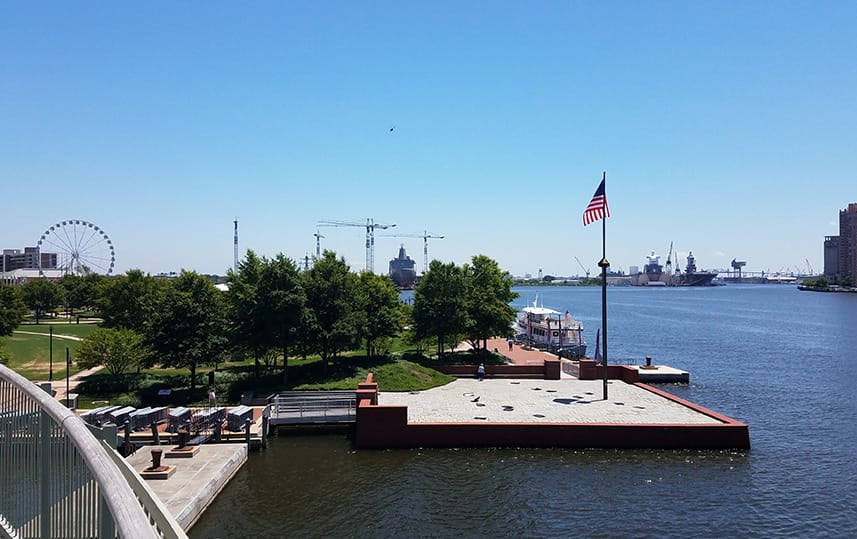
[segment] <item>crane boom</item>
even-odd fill
[[[575,259],[584,271],[587,279],[589,278],[590,272],[589,268],[585,267],[579,259],[579,258],[575,256]]]
[[[354,221],[346,221],[324,220],[318,222],[318,227],[365,227],[366,231],[366,240],[365,244],[366,250],[366,269],[374,274],[374,231],[376,228],[381,229],[387,229],[397,226],[393,224],[388,225],[384,224],[376,223],[373,218],[367,218],[365,223]]]
[[[424,269],[423,274],[427,273],[428,267],[428,239],[444,239],[445,236],[441,235],[434,235],[430,234],[426,231],[422,234],[383,234],[378,236],[391,237],[397,237],[422,238],[424,241]]]

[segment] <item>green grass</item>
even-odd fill
[[[30,380],[48,380],[51,368],[51,340],[49,336],[49,326],[41,325],[23,325],[10,336],[4,339],[4,348],[9,361],[7,366]],[[97,327],[93,325],[76,325],[66,326],[54,326],[53,351],[53,374],[54,379],[65,377],[65,350],[67,346],[73,361],[79,345],[79,341],[61,338],[62,334],[83,338]],[[73,362],[68,372],[73,375],[81,370]],[[35,335],[30,333],[40,333]]]
[[[214,389],[220,402],[227,406],[239,403],[242,392],[251,390],[261,395],[287,390],[324,390],[339,389],[352,390],[372,372],[382,391],[412,391],[445,385],[455,378],[407,360],[385,357],[354,356],[341,358],[325,367],[317,357],[291,362],[285,383],[279,367],[274,372],[263,372],[259,378],[255,377],[252,365],[224,365],[214,375]],[[85,408],[108,404],[140,406],[169,405],[203,405],[207,404],[208,371],[198,371],[195,387],[191,389],[190,376],[186,370],[152,369],[128,375],[118,386],[110,375],[102,371],[91,376],[78,387],[80,408]],[[169,398],[158,395],[160,389],[171,389]]]

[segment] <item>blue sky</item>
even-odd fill
[[[747,261],[748,271],[822,267],[822,237],[838,233],[838,211],[857,199],[857,31],[857,2],[300,2],[195,2],[3,2],[0,9],[0,176],[3,209],[0,248],[32,246],[50,225],[64,219],[86,219],[106,230],[116,247],[117,270],[224,272],[232,263],[232,220],[239,219],[240,247],[269,257],[281,252],[297,260],[314,252],[318,220],[395,223],[397,233],[445,235],[429,244],[429,257],[463,264],[476,254],[489,255],[513,273],[581,273],[576,256],[594,271],[601,254],[601,225],[582,226],[581,215],[605,170],[612,217],[607,221],[608,258],[618,270],[641,264],[652,249],[665,256],[671,241],[682,256],[692,249],[701,268],[724,268],[736,257]],[[336,251],[357,271],[365,267],[363,228],[322,228],[322,247]],[[384,270],[402,242],[422,268],[422,239],[377,237],[375,267]]]

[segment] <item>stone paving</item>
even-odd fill
[[[379,392],[379,405],[408,405],[408,423],[441,422],[504,422],[651,424],[721,424],[720,421],[646,390],[618,380],[610,380],[608,384],[608,401],[603,401],[603,381],[568,379],[554,380],[508,379],[459,379],[444,386],[417,392]]]

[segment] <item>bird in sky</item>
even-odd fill
[[[391,126],[393,127],[390,127],[389,131],[392,132],[394,131],[395,127],[396,126]]]

